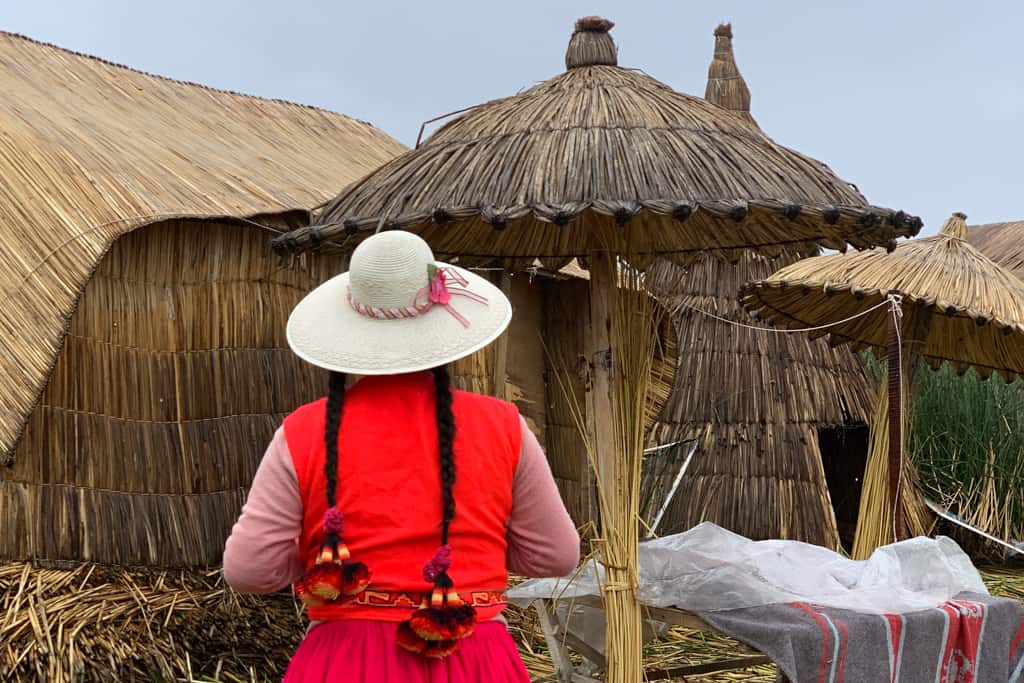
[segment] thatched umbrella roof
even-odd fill
[[[950,361],[961,373],[973,366],[983,378],[999,372],[1008,381],[1024,372],[1024,283],[967,243],[966,215],[955,212],[936,236],[903,243],[891,255],[876,251],[855,254],[815,257],[786,267],[764,280],[746,285],[740,292],[744,305],[764,319],[793,328],[821,327],[816,333],[829,335],[832,343],[888,350],[888,397],[880,396],[865,481],[866,486],[880,492],[885,469],[888,473],[888,505],[880,505],[885,496],[863,496],[854,556],[862,559],[880,544],[901,538],[904,532],[903,515],[908,500],[900,495],[905,467],[903,456],[903,408],[913,395],[914,371],[921,357],[934,367]],[[899,304],[883,305],[893,294],[901,298]],[[911,389],[903,390],[904,378]]]
[[[725,250],[738,257],[738,249],[753,248],[775,256],[781,244],[800,249],[891,246],[896,237],[915,234],[922,222],[901,212],[870,206],[854,186],[835,176],[825,165],[773,142],[749,118],[676,91],[640,71],[619,67],[609,21],[591,16],[578,21],[566,55],[567,71],[516,95],[485,103],[443,126],[425,142],[344,191],[317,216],[317,225],[274,240],[277,249],[297,251],[326,240],[345,239],[350,242],[385,227],[419,232],[441,254],[484,260],[537,257],[560,260],[608,247],[595,239],[593,225],[611,225],[634,253],[675,255],[679,260],[701,250]]]
[[[1014,273],[1018,277],[1024,280],[1024,221],[1016,221],[973,226],[969,226],[967,238],[968,242],[994,261]]]
[[[291,214],[305,215],[342,187],[405,149],[398,142],[366,123],[311,107],[251,97],[157,77],[12,34],[0,33],[0,250],[0,382],[5,388],[5,408],[0,415],[0,458],[12,448],[48,376],[81,292],[105,253],[119,236],[147,224],[174,218],[251,217]]]
[[[996,371],[1009,380],[1024,372],[1024,283],[968,243],[964,213],[956,213],[947,221],[938,235],[902,243],[889,255],[879,249],[855,254],[835,254],[803,260],[776,272],[767,279],[746,285],[740,293],[746,306],[761,317],[775,323],[800,328],[824,325],[854,316],[885,300],[889,294],[900,294],[905,302],[933,311],[928,338],[919,341],[921,356],[935,368],[948,361],[961,372],[973,366],[983,378]],[[852,343],[856,348],[886,349],[889,311],[882,307],[871,314],[812,334],[819,336],[827,333],[834,344]]]

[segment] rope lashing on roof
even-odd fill
[[[866,310],[841,320],[817,326],[797,329],[784,329],[751,325],[727,319],[689,305],[684,302],[680,302],[681,306],[700,314],[730,325],[746,329],[776,333],[801,333],[822,330],[842,325],[866,316],[883,307],[889,307],[897,339],[896,352],[898,360],[898,369],[901,388],[904,382],[902,344],[903,344],[902,325],[903,312],[902,308],[903,296],[897,293],[888,293],[883,301]],[[902,490],[904,467],[904,450],[903,441],[901,437],[898,444],[899,477],[897,484],[894,506],[899,507]],[[896,516],[893,513],[893,538],[898,539]],[[902,402],[902,396],[898,399]]]
[[[694,312],[730,325],[742,328],[773,333],[801,333],[821,330],[839,326],[866,316],[881,308],[888,306],[894,306],[901,309],[902,295],[889,293],[885,300],[867,310],[858,313],[841,320],[812,327],[789,329],[752,325],[728,319],[690,305],[680,300],[679,305]]]

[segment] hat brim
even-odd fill
[[[507,296],[487,280],[469,271],[439,262],[439,267],[456,269],[468,282],[467,290],[487,299],[486,305],[465,297],[452,296],[450,305],[469,322],[468,328],[442,306],[437,306],[413,318],[377,319],[357,313],[347,301],[349,273],[343,273],[323,283],[301,300],[290,315],[286,330],[288,344],[296,355],[313,365],[332,371],[363,375],[383,375],[416,372],[451,363],[482,349],[499,337],[511,322],[512,308]]]

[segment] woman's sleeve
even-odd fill
[[[297,547],[302,529],[303,511],[296,473],[283,431],[281,427],[276,433],[264,456],[255,476],[241,515],[226,542],[223,560],[223,574],[228,584],[238,592],[262,594],[279,591],[291,584],[301,573],[303,568]]]
[[[521,416],[522,444],[513,486],[513,502],[507,533],[508,546],[507,555],[507,567],[512,573],[533,578],[566,576],[576,569],[580,554],[580,539],[574,524],[563,503],[542,448]]]

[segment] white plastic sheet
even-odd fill
[[[951,538],[916,538],[880,548],[866,561],[852,561],[819,546],[792,541],[752,541],[708,522],[686,532],[646,542],[640,545],[640,585],[637,598],[644,604],[657,607],[675,607],[695,612],[724,610],[796,601],[866,612],[907,612],[933,607],[964,591],[987,594],[987,589],[967,556]],[[561,599],[600,594],[601,569],[591,562],[573,578],[530,580],[509,591],[510,601],[524,606],[536,599]]]

